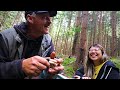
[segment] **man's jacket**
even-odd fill
[[[35,54],[34,52],[32,55],[31,53],[33,53],[31,52],[33,51],[29,52],[29,54],[23,55],[25,47],[26,47],[26,50],[28,46],[29,48],[29,44],[32,43],[33,41],[34,40],[29,40],[24,36],[26,35],[21,35],[26,29],[26,25],[27,24],[23,23],[22,24],[14,26],[14,28],[12,28],[5,30],[1,32],[0,33],[0,78],[5,79],[22,79],[26,77],[25,73],[22,70],[22,61],[25,57],[26,56],[26,58],[30,57],[30,55],[31,54],[31,56],[32,56],[37,53],[37,55],[42,56],[49,56],[50,53],[54,50],[54,46],[53,46],[51,38],[49,34],[43,35],[43,38],[41,39],[42,40],[37,42],[41,44],[38,49],[37,47]],[[24,44],[28,41],[29,43],[28,45]],[[36,47],[32,48],[34,49]],[[27,41],[25,41],[26,39]],[[17,30],[18,29],[20,30]],[[34,51],[36,50],[33,50]]]

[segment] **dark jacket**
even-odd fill
[[[39,39],[34,40],[28,37],[26,37],[27,25],[26,23],[23,23],[19,25],[15,25],[14,28],[12,28],[5,30],[1,32],[0,33],[0,78],[5,79],[22,79],[26,77],[26,76],[22,70],[22,60],[26,58],[28,58],[35,55],[46,56],[50,56],[50,54],[53,50],[54,52],[54,47],[50,36],[48,35],[50,34],[42,35],[44,36],[37,38]]]
[[[111,61],[107,61],[101,68],[96,79],[119,79],[119,70]],[[79,76],[83,77],[84,73],[84,68],[82,67],[78,69],[75,73],[75,75],[79,75]]]

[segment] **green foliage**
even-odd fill
[[[70,67],[66,66],[64,70],[65,72],[65,76],[66,76],[70,78],[73,76],[74,72],[74,70],[72,66],[68,66]]]
[[[72,30],[68,30],[66,33],[67,36],[72,37],[74,35],[74,31]]]
[[[16,15],[17,15],[17,11],[10,11],[9,15],[7,17],[5,26],[7,27],[5,28],[9,28],[12,27],[12,24],[15,19]]]
[[[64,64],[65,66],[70,64],[74,62],[76,59],[72,57],[73,58],[65,58],[63,62],[63,66]]]
[[[74,27],[73,26],[72,31],[76,32],[80,32],[81,31],[81,27]]]
[[[3,26],[3,30],[11,27],[16,15],[17,15],[17,11],[0,11],[0,16],[1,18],[2,16],[1,21],[3,21],[2,26]]]
[[[66,76],[71,78],[72,77],[74,73],[73,64],[74,63],[76,59],[74,58],[65,58],[63,62],[64,70]]]
[[[111,60],[116,66],[116,67],[120,69],[120,59],[115,58],[111,58]]]

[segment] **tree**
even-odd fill
[[[78,51],[79,45],[80,42],[79,41],[80,33],[81,21],[80,17],[81,19],[80,14],[82,12],[78,11],[76,14],[75,27],[75,33],[73,41],[72,51],[72,55],[75,56],[76,56],[76,54],[79,50]]]
[[[117,55],[117,51],[116,53],[117,49],[116,50],[117,46],[116,48],[117,43],[116,45],[117,40],[116,42],[117,38],[116,33],[116,25],[117,21],[115,20],[117,20],[116,13],[118,11],[112,11],[111,14],[111,21],[112,35],[112,41],[111,48],[112,52],[111,50],[111,56],[116,56]]]
[[[75,61],[76,68],[80,67],[83,63],[83,62],[85,59],[86,55],[87,41],[87,32],[88,18],[88,11],[83,11],[82,14],[82,19],[81,28],[82,26],[81,35],[80,42],[80,46],[77,58],[76,63]]]

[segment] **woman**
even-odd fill
[[[112,63],[109,59],[108,61],[108,57],[106,53],[105,52],[104,48],[99,44],[96,44],[92,45],[89,49],[88,53],[88,57],[84,63],[84,66],[78,69],[75,73],[75,74],[74,78],[81,79],[79,78],[84,79],[119,79],[119,69],[113,64],[115,63]]]

